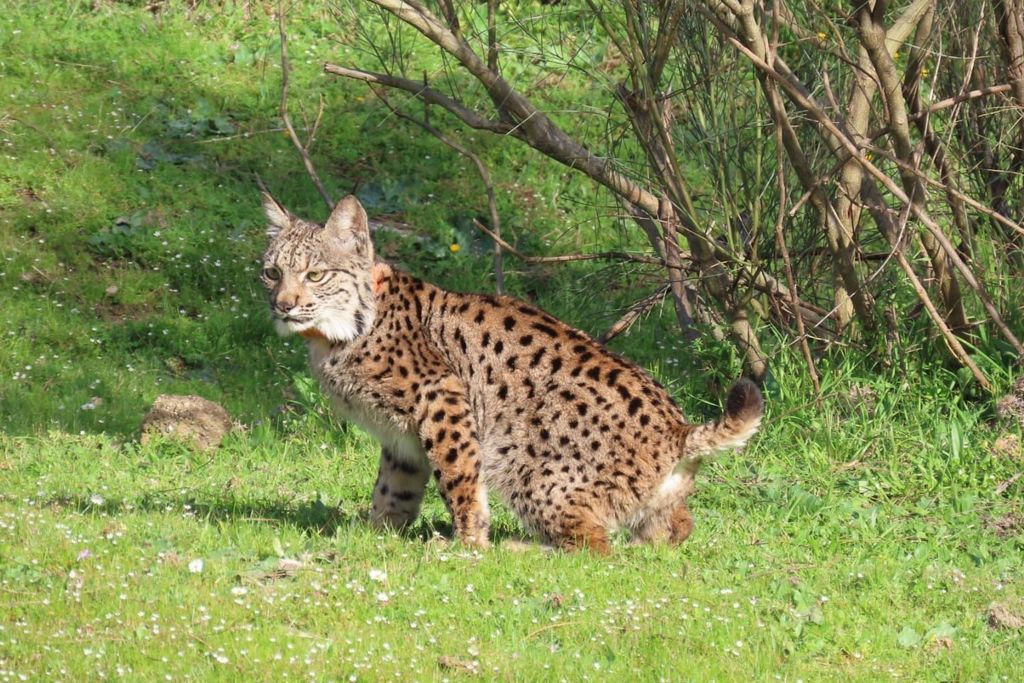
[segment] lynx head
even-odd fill
[[[334,342],[348,341],[369,331],[373,324],[376,312],[372,275],[374,257],[366,213],[356,198],[350,195],[339,201],[323,226],[294,217],[268,194],[263,194],[263,205],[268,221],[268,246],[264,256],[261,278],[269,293],[269,302],[275,326],[280,334],[297,333],[309,337],[323,337]]]

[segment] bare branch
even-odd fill
[[[417,119],[394,107],[379,93],[374,90],[380,100],[398,117],[419,126],[443,143],[468,159],[474,164],[484,186],[486,194],[491,223],[495,233],[500,239],[501,231],[501,222],[497,206],[497,202],[489,170],[480,157],[463,145],[455,141],[444,134],[425,120]],[[497,294],[504,294],[504,278],[502,244],[495,240],[494,260],[495,280],[495,290]]]
[[[437,105],[454,115],[465,124],[475,129],[484,130],[498,134],[509,134],[513,132],[513,126],[507,123],[488,119],[479,115],[455,100],[427,86],[421,82],[380,73],[371,72],[327,63],[323,67],[326,72],[336,75],[373,84],[377,84],[409,92],[429,104]]]
[[[624,315],[603,333],[596,338],[599,343],[605,344],[615,337],[625,332],[636,322],[664,300],[671,290],[671,285],[667,283],[660,287],[654,292],[629,306]]]
[[[947,98],[934,103],[911,116],[910,119],[924,118],[936,112],[955,106],[964,102],[997,94],[1008,92],[1014,87],[1008,83],[999,85],[971,90],[960,95]]]
[[[787,195],[786,188],[784,159],[785,149],[783,138],[784,134],[782,122],[777,122],[775,131],[776,139],[776,152],[777,180],[779,187],[779,204],[775,226],[776,239],[783,261],[787,283],[793,300],[798,302],[799,296],[784,232],[784,228],[786,220],[785,199]],[[809,346],[806,329],[804,323],[803,316],[798,311],[794,317],[796,322],[800,346],[802,351],[815,394],[820,395],[821,391],[820,381]],[[775,90],[776,85],[771,82],[770,87]]]
[[[308,144],[303,144],[292,124],[288,109],[289,83],[290,66],[288,57],[287,42],[287,33],[285,27],[285,15],[282,7],[279,2],[278,11],[280,46],[280,58],[282,74],[280,116],[290,139],[302,159],[305,168],[316,188],[329,210],[334,208],[334,203],[316,170],[308,151]],[[315,128],[310,137],[310,144],[315,133]]]
[[[579,254],[572,254],[552,256],[535,256],[525,255],[475,218],[473,223],[479,230],[488,236],[507,251],[526,263],[560,263],[577,261],[600,260],[619,260],[663,266],[663,261],[649,257],[615,251]]]

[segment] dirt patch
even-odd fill
[[[24,188],[20,188],[15,191],[16,195],[20,198],[25,205],[29,206],[41,201],[41,197],[32,187],[28,187]]]
[[[142,320],[150,316],[155,309],[150,303],[125,304],[109,299],[93,306],[93,310],[98,317],[106,322],[117,323],[122,323]]]
[[[1024,628],[1024,617],[1019,610],[1011,609],[1008,605],[1001,603],[993,603],[989,606],[988,613],[988,623],[993,628],[1000,629],[1019,630]]]
[[[226,410],[218,404],[198,396],[162,395],[157,398],[149,412],[143,420],[141,430],[141,441],[144,445],[157,436],[184,442],[204,451],[211,451],[217,448],[224,437],[232,428],[231,418]]]
[[[876,391],[871,386],[860,385],[854,384],[837,396],[838,401],[845,409],[848,414],[858,409],[862,409],[870,414],[873,413],[878,400]]]
[[[1018,460],[1024,459],[1024,448],[1019,437],[1015,434],[1009,433],[1004,433],[995,439],[989,447],[991,454],[997,457]]]
[[[1014,536],[1019,532],[1024,529],[1024,514],[1017,512],[1012,512],[1007,514],[989,518],[986,522],[986,528],[1002,538]]]
[[[1024,428],[1024,376],[1017,379],[1012,392],[1004,396],[997,401],[996,408],[997,414],[1002,418],[1015,420]]]
[[[34,286],[47,286],[53,283],[57,277],[54,273],[42,270],[36,266],[32,266],[31,268],[19,274],[19,281],[27,285]]]
[[[458,672],[470,675],[477,675],[480,671],[479,662],[464,660],[451,656],[443,655],[438,657],[437,663],[439,668],[444,671]]]

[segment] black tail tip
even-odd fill
[[[754,419],[759,417],[763,414],[764,406],[762,395],[756,384],[748,378],[741,378],[730,389],[726,403],[726,412],[728,416],[744,420]]]

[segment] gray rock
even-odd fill
[[[195,395],[159,395],[155,401],[151,409],[142,421],[141,442],[145,444],[158,436],[188,443],[200,450],[207,451],[215,450],[232,427],[230,415],[223,407],[216,403]]]

